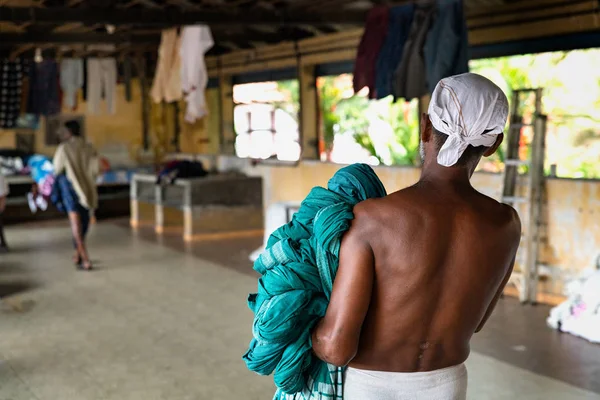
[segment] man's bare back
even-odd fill
[[[511,273],[520,239],[520,221],[515,211],[478,192],[468,185],[421,180],[416,185],[383,198],[364,202],[354,207],[355,220],[342,241],[340,252],[340,264],[327,314],[313,334],[313,348],[322,359],[336,365],[348,365],[359,369],[396,372],[430,371],[460,364],[468,358],[470,337],[482,327],[495,305]]]
[[[421,182],[416,185],[381,199],[368,201],[357,206],[352,235],[360,236],[369,243],[373,251],[375,271],[370,306],[363,325],[357,354],[350,365],[356,368],[384,371],[403,372],[430,371],[460,364],[467,359],[469,352],[469,339],[484,321],[486,314],[513,265],[513,256],[519,244],[520,224],[514,210],[469,188],[459,191],[451,188],[447,190]],[[340,257],[354,257],[352,248],[342,248]]]

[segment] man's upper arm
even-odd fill
[[[475,332],[481,331],[494,309],[507,284],[511,277],[516,259],[516,253],[519,246],[521,235],[521,224],[520,219],[516,210],[509,206],[506,206],[509,210],[511,220],[509,233],[510,239],[513,243],[512,256],[512,260],[506,273],[500,285],[485,314]]]
[[[316,354],[322,359],[335,365],[345,365],[352,360],[356,354],[358,347],[362,325],[369,308],[374,277],[374,258],[372,249],[366,238],[365,231],[359,216],[342,240],[340,251],[339,266],[335,280],[329,305],[326,314],[313,333],[313,347]]]

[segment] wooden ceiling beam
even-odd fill
[[[106,33],[78,32],[53,32],[51,33],[12,33],[0,34],[0,47],[9,47],[33,43],[38,44],[50,43],[55,44],[118,44],[122,43],[149,44],[158,44],[160,40],[160,33],[131,34],[123,33],[116,33],[111,35]],[[244,44],[253,42],[274,43],[282,41],[293,41],[307,38],[313,36],[311,32],[303,30],[291,28],[286,28],[278,32],[269,33],[249,30],[230,32],[219,30],[214,31],[213,36],[216,42],[230,42],[240,44]]]
[[[16,45],[33,44],[107,44],[133,43],[140,44],[146,43],[149,44],[158,44],[160,39],[160,35],[137,35],[115,34],[111,35],[107,34],[91,33],[49,33],[41,34],[23,33],[15,34],[12,33],[8,34],[0,34],[0,46],[7,47],[11,47]]]
[[[114,25],[131,24],[141,24],[149,26],[156,24],[162,24],[183,25],[201,23],[212,25],[231,25],[268,24],[290,25],[313,24],[363,24],[366,15],[365,11],[350,11],[308,12],[297,9],[286,13],[282,10],[274,11],[258,9],[248,9],[234,12],[207,10],[195,12],[171,8],[162,10],[146,9],[134,9],[94,8],[80,7],[74,8],[62,7],[36,8],[14,7],[0,7],[0,21],[8,21],[18,23],[28,22],[39,23],[65,23],[80,22],[86,25],[93,24],[110,24]]]

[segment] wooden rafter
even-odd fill
[[[92,24],[111,24],[115,25],[143,23],[145,25],[165,24],[180,25],[203,23],[211,25],[230,25],[273,24],[288,25],[329,23],[344,24],[363,24],[365,16],[365,11],[346,11],[342,13],[337,10],[325,12],[308,12],[298,9],[286,13],[283,9],[276,12],[253,8],[248,10],[231,10],[227,12],[223,10],[208,10],[187,12],[175,9],[111,9],[76,7],[78,8],[40,8],[0,7],[0,20],[16,22],[28,22],[33,20],[37,23],[61,23],[80,22],[87,25]]]

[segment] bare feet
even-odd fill
[[[90,260],[86,260],[88,261],[83,261],[81,265],[81,269],[87,271],[91,271],[93,268],[92,264]]]

